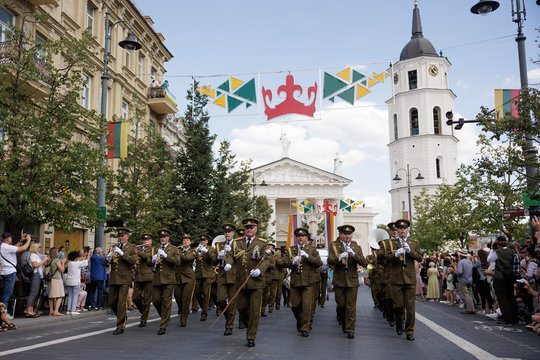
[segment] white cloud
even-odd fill
[[[536,69],[529,70],[528,73],[527,72],[529,82],[534,83],[540,82],[540,68],[534,68]]]
[[[467,90],[470,87],[469,84],[464,81],[460,80],[455,84],[459,87],[459,88]]]

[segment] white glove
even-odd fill
[[[305,259],[309,258],[309,255],[303,250],[300,251],[300,256],[307,258]]]
[[[225,245],[223,249],[225,252],[230,252],[232,249],[230,245]]]
[[[167,258],[167,256],[166,252],[162,249],[160,248],[157,253],[160,257]]]
[[[196,249],[197,253],[198,252],[201,250],[202,246],[200,245],[198,245]]]
[[[155,263],[157,261],[158,255],[156,254],[157,255],[153,255],[152,258],[152,262]]]
[[[411,251],[410,247],[408,243],[404,243],[403,245],[403,249],[404,248],[406,253],[409,253]]]
[[[106,257],[107,260],[110,261],[112,257],[113,253],[111,252],[109,252]]]
[[[272,250],[268,249],[266,249],[265,252],[267,255],[272,255]]]
[[[348,257],[348,253],[346,252],[341,253],[338,257],[339,262],[340,261],[343,260],[343,259]]]
[[[395,255],[395,257],[400,257],[400,256],[405,254],[405,249],[403,248],[398,248],[400,249],[396,250]]]
[[[302,257],[299,256],[295,256],[292,261],[292,264],[295,265],[299,263],[300,262],[300,258]]]
[[[256,269],[251,270],[250,275],[251,277],[256,278],[260,276],[261,272],[258,268]]]
[[[347,252],[348,253],[353,256],[355,256],[355,253],[350,246],[347,246],[346,250]]]
[[[217,258],[221,260],[222,259],[224,259],[226,255],[226,251],[225,250],[221,250],[218,254]]]
[[[122,256],[124,255],[123,249],[122,251],[119,247],[115,247],[114,252],[118,253],[121,257]]]
[[[231,270],[232,266],[231,264],[226,264],[224,267],[224,271],[227,272]]]
[[[208,251],[209,250],[205,247],[201,247],[201,249],[199,251],[202,253],[206,254]]]

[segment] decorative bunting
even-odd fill
[[[363,201],[359,200],[360,201],[355,201],[349,198],[348,198],[344,200],[340,200],[340,204],[339,209],[344,211],[351,212],[364,203]]]
[[[355,70],[351,69],[351,67],[347,67],[343,70],[337,72],[335,76],[325,72],[324,75],[323,99],[327,99],[332,102],[334,102],[336,96],[343,100],[351,105],[354,105],[355,101],[362,98],[371,92],[368,88],[370,88],[379,83],[383,83],[386,78],[390,76],[387,72],[377,73],[372,71],[372,77],[369,77]]]
[[[215,99],[212,103],[224,109],[229,113],[230,113],[243,104],[248,108],[257,102],[255,82],[255,79],[253,78],[244,83],[244,81],[234,77],[232,77],[222,83],[216,88],[219,90],[213,90],[211,85],[200,86],[198,89],[201,94],[209,97]]]
[[[304,213],[310,212],[311,211],[315,211],[315,206],[313,202],[314,201],[307,200],[303,200],[303,201],[296,203],[292,203],[292,206],[296,208],[300,211]]]

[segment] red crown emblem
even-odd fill
[[[286,84],[279,87],[277,91],[277,94],[285,93],[286,97],[284,101],[273,108],[271,108],[267,102],[267,96],[270,103],[272,100],[272,91],[262,87],[262,92],[265,109],[265,113],[267,116],[267,121],[277,117],[288,114],[298,114],[313,117],[315,110],[315,104],[317,92],[317,84],[315,81],[314,86],[309,87],[307,92],[308,100],[312,99],[310,105],[305,105],[299,101],[294,97],[295,91],[300,93],[297,95],[302,95],[303,90],[301,86],[294,83],[294,77],[291,75],[287,75],[286,80]]]

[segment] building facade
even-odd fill
[[[455,95],[448,87],[449,70],[451,65],[447,58],[437,53],[430,41],[423,36],[419,8],[415,3],[413,12],[412,37],[402,50],[399,61],[393,67],[394,95],[388,100],[389,138],[389,149],[390,169],[393,179],[390,190],[392,205],[392,220],[414,217],[414,197],[424,189],[433,194],[441,184],[454,184],[456,180],[458,139],[453,135],[453,128],[446,125],[446,112],[453,110]]]
[[[24,21],[24,30],[39,43],[68,36],[81,38],[84,32],[90,33],[95,40],[90,51],[94,54],[92,60],[95,70],[83,69],[86,86],[81,91],[80,106],[100,113],[102,96],[101,79],[104,68],[104,59],[106,36],[105,16],[108,12],[111,38],[112,38],[108,67],[109,79],[107,85],[107,120],[122,119],[129,123],[128,144],[143,136],[147,127],[153,127],[161,133],[172,131],[169,122],[174,121],[174,116],[168,116],[177,112],[176,100],[169,90],[161,86],[166,71],[165,64],[174,57],[164,44],[164,36],[155,30],[153,20],[148,16],[144,16],[131,0],[16,0],[0,8],[0,44],[8,40],[4,31],[12,26],[21,27],[25,16],[33,11],[45,14],[45,21]],[[86,229],[79,227],[73,232],[68,233],[40,223],[32,234],[44,240],[46,250],[54,245],[75,249],[94,245],[94,229]],[[129,51],[120,47],[118,43],[126,38],[131,29],[142,47],[139,51]],[[118,167],[118,159],[110,159],[107,164],[114,170]],[[61,58],[54,58],[55,63],[60,64]],[[111,240],[106,237],[106,244]]]

